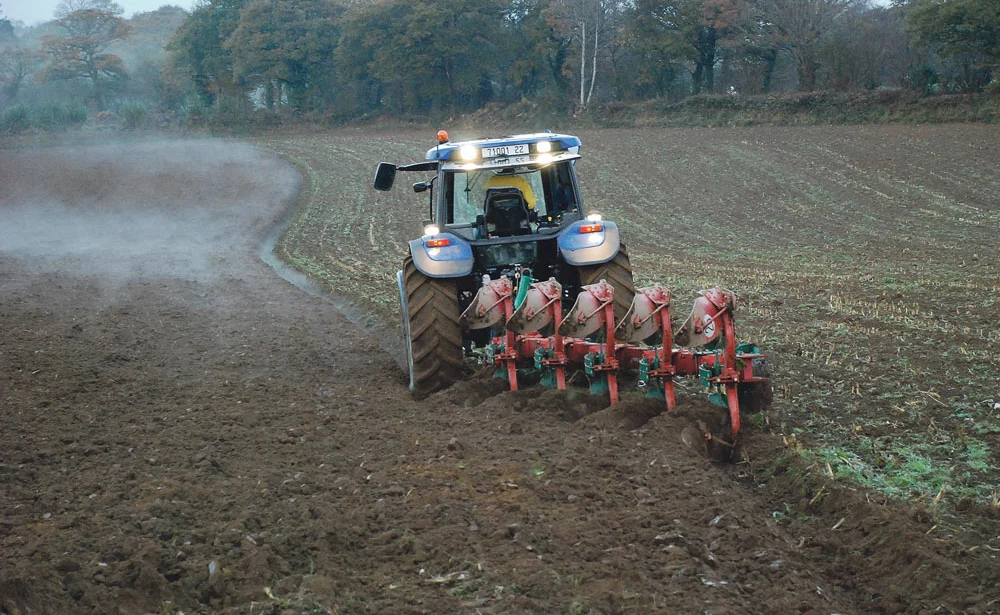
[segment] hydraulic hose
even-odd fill
[[[531,284],[533,280],[530,269],[526,268],[522,270],[519,283],[517,295],[515,299],[514,306],[515,310],[519,308],[525,300]]]

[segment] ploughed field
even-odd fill
[[[428,201],[406,189],[406,174],[391,194],[369,188],[376,161],[419,161],[434,130],[349,129],[258,138],[253,145],[199,139],[0,151],[0,613],[748,613],[989,612],[999,609],[1000,415],[1000,335],[994,325],[1000,298],[1000,128],[988,126],[876,127],[584,131],[580,171],[584,202],[620,224],[639,283],[659,282],[673,290],[679,318],[699,288],[720,283],[741,293],[738,334],[761,345],[770,356],[776,399],[770,413],[750,417],[747,459],[736,465],[713,464],[681,441],[691,422],[719,417],[694,384],[681,389],[675,414],[632,392],[613,408],[582,390],[505,392],[501,383],[481,375],[418,403],[409,398],[398,366],[396,273],[408,240],[418,234]],[[287,211],[295,211],[275,253],[320,283],[329,301],[291,286],[259,258]],[[480,136],[454,129],[453,138]]]

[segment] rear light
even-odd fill
[[[431,239],[426,242],[426,246],[430,248],[436,248],[445,247],[450,245],[450,239],[446,238],[441,238],[437,239]]]
[[[590,233],[599,232],[603,231],[603,224],[589,224],[587,225],[582,225],[578,228],[580,233]]]

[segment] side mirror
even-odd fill
[[[413,189],[415,193],[421,193],[426,191],[430,188],[431,184],[430,182],[418,182],[413,184]]]
[[[388,191],[393,187],[397,169],[395,165],[384,162],[380,162],[377,168],[373,186],[376,190],[383,191]]]

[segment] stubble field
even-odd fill
[[[771,429],[804,444],[803,456],[832,474],[901,500],[930,502],[995,516],[1000,502],[1000,412],[993,404],[1000,401],[1000,207],[1000,128],[977,125],[582,131],[584,159],[578,164],[585,204],[620,223],[639,284],[658,282],[671,289],[681,305],[699,289],[718,284],[737,290],[742,299],[737,326],[741,337],[758,342],[772,358],[776,400]],[[360,131],[266,140],[263,144],[292,160],[308,177],[304,207],[280,245],[285,259],[354,298],[363,314],[377,313],[382,323],[396,323],[395,274],[408,239],[417,236],[427,209],[426,196],[410,193],[404,181],[386,196],[369,188],[376,161],[408,162],[423,159],[431,131]],[[481,136],[473,131],[452,131],[454,140]]]

